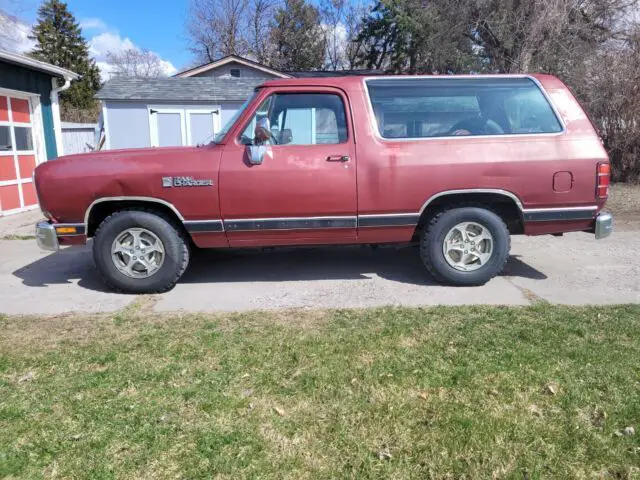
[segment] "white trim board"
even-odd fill
[[[202,73],[207,72],[231,63],[238,63],[244,66],[273,75],[280,78],[291,78],[291,76],[263,65],[254,62],[235,55],[230,55],[221,59],[181,72],[177,73],[175,77],[192,77]]]

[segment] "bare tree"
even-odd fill
[[[249,52],[249,43],[246,33],[249,0],[191,0],[189,8],[187,27],[187,34],[190,44],[190,48],[199,62],[210,62],[224,56],[233,54],[243,56]]]
[[[107,59],[112,68],[111,74],[114,76],[151,77],[166,76],[167,74],[165,70],[161,59],[154,53],[146,49],[141,49],[131,48],[120,51],[107,53]]]
[[[361,29],[362,20],[369,12],[364,0],[321,0],[319,6],[326,47],[325,58],[326,68],[333,71],[355,68],[357,62],[358,46],[356,40]]]
[[[327,68],[334,71],[344,68],[345,60],[346,45],[347,41],[346,37],[345,18],[347,10],[347,0],[321,0],[319,7],[320,8],[322,27],[325,37],[326,52],[325,53]]]
[[[248,54],[255,60],[261,63],[270,65],[274,54],[270,39],[270,25],[276,10],[278,3],[272,0],[249,0],[249,13],[246,18],[248,39]]]
[[[350,2],[345,13],[344,20],[346,43],[344,55],[345,55],[345,64],[347,69],[356,69],[359,65],[359,59],[361,55],[362,44],[358,40],[359,34],[362,28],[362,24],[363,20],[368,13],[368,9],[363,0]]]

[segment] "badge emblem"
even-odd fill
[[[209,179],[195,179],[190,176],[180,176],[176,177],[162,177],[162,185],[164,188],[177,187],[188,187],[209,186],[213,186],[213,180]]]

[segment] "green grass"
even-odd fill
[[[0,478],[259,478],[263,479],[386,478],[640,478],[640,435],[615,435],[629,425],[640,431],[640,306],[569,308],[541,305],[528,308],[456,308],[347,310],[341,311],[159,316],[142,307],[107,316],[44,318],[3,317],[0,325]]]
[[[21,235],[9,234],[11,235],[7,235],[0,237],[0,240],[34,240],[36,239],[35,235]]]

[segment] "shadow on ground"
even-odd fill
[[[408,246],[371,248],[371,247],[350,247],[294,248],[252,250],[194,250],[189,268],[180,283],[276,282],[287,281],[336,280],[367,280],[372,273],[390,281],[418,285],[435,285],[420,261],[417,248]],[[90,246],[69,248],[43,258],[13,272],[26,286],[43,287],[52,284],[63,284],[78,280],[81,287],[97,291],[108,291],[94,268]],[[502,275],[540,280],[548,278],[544,274],[522,261],[516,256],[511,256]]]

